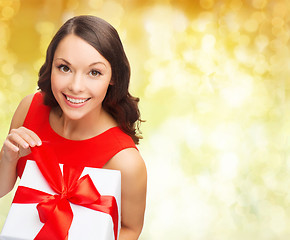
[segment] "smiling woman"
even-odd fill
[[[44,103],[53,107],[58,106],[59,104],[53,94],[50,80],[53,68],[53,62],[59,57],[54,54],[62,44],[59,42],[66,41],[67,36],[73,34],[76,40],[78,36],[82,41],[77,41],[79,45],[83,40],[87,44],[82,46],[88,55],[80,54],[81,55],[73,54],[76,50],[74,46],[69,51],[68,46],[62,51],[66,51],[67,58],[76,57],[83,60],[80,56],[90,59],[94,59],[98,53],[105,61],[101,62],[106,66],[111,68],[111,78],[106,95],[102,104],[104,110],[110,114],[121,128],[126,133],[133,139],[135,143],[138,143],[140,138],[138,128],[140,121],[140,114],[137,104],[140,99],[132,97],[128,91],[130,76],[130,66],[117,31],[110,24],[99,18],[95,18],[91,16],[80,16],[77,18],[73,18],[69,20],[61,27],[52,40],[47,50],[46,60],[39,72],[39,79],[38,84],[40,89],[45,92]],[[96,62],[99,62],[98,58],[89,63],[90,65]],[[96,50],[98,51],[90,51],[90,49]],[[66,63],[68,66],[67,62],[60,63],[61,64]],[[92,68],[89,70],[96,70]],[[67,61],[70,59],[64,59]]]
[[[130,75],[130,67],[121,42],[117,32],[110,24],[99,18],[91,16],[79,16],[68,20],[60,29],[52,40],[47,51],[46,61],[40,70],[38,84],[40,91],[23,99],[16,111],[12,120],[10,132],[5,141],[1,152],[0,165],[0,197],[8,193],[14,186],[17,176],[21,177],[27,160],[34,159],[34,148],[42,149],[42,143],[49,143],[51,150],[55,152],[59,163],[81,167],[92,167],[119,170],[121,174],[121,227],[119,235],[120,240],[138,239],[142,229],[144,216],[146,197],[146,168],[143,160],[135,145],[141,138],[138,134],[138,125],[141,120],[137,103],[139,99],[132,97],[128,91]]]
[[[69,122],[70,119],[76,120],[80,119],[86,122],[94,122],[102,116],[106,116],[106,121],[111,123],[112,126],[117,126],[112,117],[108,116],[102,107],[102,103],[106,95],[109,85],[112,84],[111,75],[112,70],[110,64],[103,56],[84,40],[73,34],[69,34],[59,44],[55,52],[52,65],[51,80],[52,91],[54,96],[60,107],[57,109],[65,112],[62,116],[64,122]],[[81,136],[85,139],[97,135],[105,129],[97,129],[100,126],[96,124],[91,124],[96,126],[96,131],[95,129],[91,129],[88,136]],[[53,114],[51,118],[55,117],[58,118],[58,114]]]

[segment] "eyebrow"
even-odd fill
[[[106,67],[105,63],[98,61],[100,62],[94,62],[89,65],[89,67],[90,67],[97,64],[101,64],[105,66],[106,68],[107,66]],[[64,61],[67,65],[72,65],[72,64],[63,58],[55,58],[55,60],[60,60]]]

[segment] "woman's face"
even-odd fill
[[[93,114],[101,110],[103,101],[105,97],[108,87],[111,82],[111,77],[112,73],[110,64],[95,48],[79,37],[70,33],[65,38],[61,40],[55,52],[52,64],[51,79],[51,86],[54,96],[66,117],[75,120],[80,119],[88,114],[93,113]]]

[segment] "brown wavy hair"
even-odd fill
[[[141,137],[139,127],[141,122],[139,109],[138,106],[139,99],[132,96],[128,91],[130,79],[130,66],[122,45],[120,38],[114,27],[104,20],[94,16],[83,15],[81,16],[73,17],[64,23],[55,35],[49,45],[47,50],[45,63],[43,65],[40,69],[39,74],[38,87],[45,93],[44,98],[44,104],[53,107],[59,106],[51,90],[51,72],[52,64],[55,52],[58,45],[63,38],[69,34],[73,34],[83,39],[92,46],[111,64],[113,85],[109,85],[103,104],[103,108],[115,119],[122,130],[130,136],[137,145]]]

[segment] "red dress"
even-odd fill
[[[25,120],[23,126],[35,132],[45,144],[49,144],[54,151],[57,157],[59,163],[73,165],[79,165],[89,167],[101,168],[116,154],[122,150],[128,148],[135,148],[137,149],[131,137],[123,132],[119,127],[113,127],[98,135],[89,139],[83,140],[69,140],[57,134],[51,127],[49,121],[50,107],[43,104],[43,93],[37,92],[34,96]],[[17,173],[21,178],[27,160],[33,160],[32,153],[19,159],[17,166]]]

